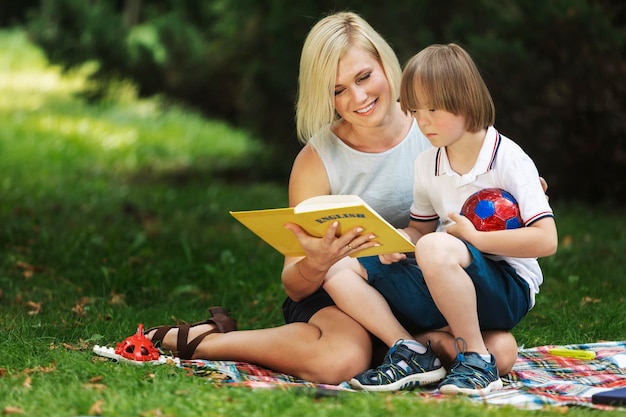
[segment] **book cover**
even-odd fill
[[[350,195],[326,195],[314,197],[305,200],[293,208],[282,208],[242,211],[231,211],[230,214],[267,243],[286,256],[304,256],[305,254],[294,234],[283,225],[290,222],[298,224],[311,235],[319,237],[323,236],[333,221],[338,221],[340,225],[338,231],[339,235],[357,226],[364,227],[363,234],[374,234],[380,246],[367,249],[353,253],[351,257],[359,257],[399,252],[414,252],[414,246],[409,240],[377,213],[358,196]]]
[[[597,404],[614,405],[612,406],[622,405],[626,405],[626,387],[624,387],[600,392],[592,395],[592,403]]]

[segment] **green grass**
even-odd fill
[[[90,66],[66,76],[48,65],[37,49],[28,44],[21,32],[0,32],[0,322],[0,409],[5,414],[60,417],[93,414],[108,416],[268,416],[272,415],[295,416],[404,416],[408,415],[477,416],[528,415],[509,407],[487,407],[456,399],[428,403],[413,393],[328,395],[310,390],[254,390],[217,386],[171,366],[137,367],[98,360],[91,352],[93,344],[113,345],[133,333],[140,321],[148,326],[177,320],[195,321],[206,317],[206,306],[221,304],[234,311],[241,328],[258,328],[281,324],[280,306],[284,296],[280,283],[281,256],[239,225],[228,215],[228,210],[286,205],[286,183],[251,183],[248,178],[262,154],[258,142],[220,122],[206,120],[183,108],[169,105],[159,98],[138,101],[132,87],[121,82],[103,103],[89,104],[78,95]],[[554,201],[562,243],[556,256],[542,261],[546,279],[535,308],[514,332],[521,346],[625,339],[624,271],[625,223],[621,210]],[[594,410],[570,409],[569,415],[591,416]],[[563,410],[545,410],[538,414],[560,416]],[[606,412],[602,415],[623,415],[623,412]]]

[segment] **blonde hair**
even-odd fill
[[[490,93],[474,62],[470,56],[463,48],[456,44],[451,43],[446,45],[434,44],[424,49],[410,59],[405,67],[402,77],[400,95],[401,109],[405,111],[427,108],[443,110],[466,118],[466,130],[473,133],[493,125],[495,121],[495,107]],[[427,101],[422,103],[419,99]]]
[[[352,12],[339,12],[322,19],[313,26],[306,39],[301,54],[296,111],[296,127],[299,141],[305,143],[321,129],[338,119],[334,102],[334,89],[339,61],[350,47],[357,46],[364,48],[380,63],[390,84],[393,96],[396,100],[399,96],[401,68],[396,55],[390,46],[363,18]]]

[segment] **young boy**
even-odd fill
[[[532,307],[543,278],[536,258],[554,255],[558,240],[553,214],[543,191],[535,165],[521,148],[494,129],[495,111],[491,96],[471,57],[457,44],[429,46],[409,61],[403,73],[400,99],[403,110],[410,111],[433,146],[418,156],[415,166],[414,199],[410,214],[412,222],[404,231],[416,244],[415,265],[403,253],[358,259],[366,271],[367,281],[383,295],[402,324],[413,329],[442,329],[453,334],[457,356],[448,374],[439,385],[440,393],[485,394],[502,386],[495,358],[486,347],[480,330],[512,329]],[[430,350],[406,350],[406,341],[400,340],[391,348],[381,366],[361,373],[350,381],[353,387],[369,390],[379,390],[403,388],[420,381],[420,375],[434,372]],[[525,226],[518,229],[486,232],[477,231],[469,220],[459,213],[464,201],[477,190],[496,187],[506,190],[517,199]],[[376,322],[390,322],[388,317],[371,317],[352,308],[351,314],[377,336]],[[439,223],[448,227],[439,229]]]

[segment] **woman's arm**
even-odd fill
[[[329,267],[335,262],[315,249],[314,243],[318,238],[309,237],[303,229],[293,223],[286,226],[295,233],[301,243],[305,242],[307,257],[286,257],[281,277],[283,285],[288,296],[297,301],[315,292],[322,284]],[[308,198],[319,195],[330,195],[330,185],[325,168],[318,154],[312,146],[306,144],[295,158],[289,181],[289,205],[293,207]]]

